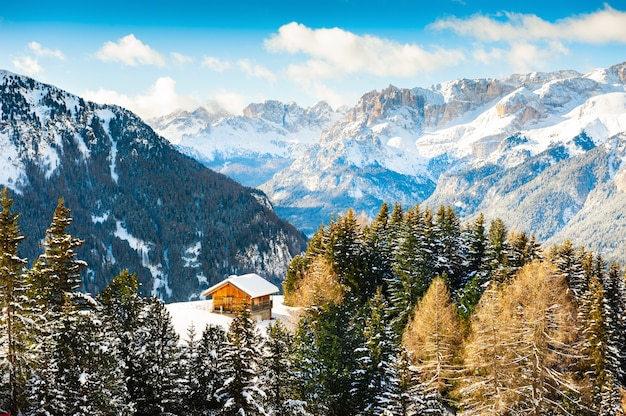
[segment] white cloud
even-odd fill
[[[559,43],[552,43],[546,47],[541,47],[534,44],[523,42],[511,44],[511,48],[503,55],[511,68],[518,72],[525,73],[547,67],[552,59],[557,55],[563,55],[568,53]]]
[[[489,65],[495,62],[506,62],[513,71],[523,73],[541,69],[550,66],[550,62],[557,56],[569,55],[570,51],[560,42],[555,41],[547,43],[536,44],[520,41],[508,45],[508,48],[502,48],[494,47],[488,50],[481,47],[476,48],[472,55],[475,61],[485,65]]]
[[[252,101],[249,98],[235,92],[222,89],[211,94],[212,98],[211,102],[207,106],[213,109],[222,109],[232,114],[242,114],[242,110]]]
[[[27,45],[31,54],[18,57],[13,59],[12,63],[16,70],[27,75],[36,75],[42,73],[44,69],[39,62],[39,58],[54,58],[60,60],[65,60],[65,56],[60,50],[56,49],[55,50],[44,48],[38,42],[32,41]]]
[[[588,14],[583,14],[558,20],[553,23],[546,21],[535,15],[512,13],[504,13],[499,19],[482,15],[475,15],[466,19],[462,19],[454,17],[439,20],[428,27],[434,29],[451,30],[462,36],[470,36],[483,41],[498,42],[498,41],[511,42],[554,41],[600,44],[612,42],[626,43],[626,12],[615,10],[606,4],[604,9]]]
[[[104,104],[115,104],[129,109],[144,118],[149,118],[164,115],[180,109],[191,110],[200,106],[200,103],[195,99],[190,97],[179,95],[176,91],[176,81],[168,77],[162,77],[157,79],[154,85],[144,94],[140,94],[133,97],[110,90],[100,89],[97,91],[86,91],[81,95],[89,100]]]
[[[249,77],[258,78],[263,78],[273,82],[276,80],[276,76],[267,68],[255,63],[249,59],[241,59],[236,62],[236,66]],[[216,72],[223,72],[233,67],[233,64],[229,61],[223,61],[216,57],[209,56],[205,56],[202,63],[202,66]]]
[[[27,75],[36,75],[42,72],[43,70],[36,57],[26,56],[22,56],[12,60],[12,64],[18,72],[23,73]]]
[[[65,60],[65,56],[60,50],[56,49],[55,50],[44,48],[37,42],[33,41],[28,44],[29,49],[33,51],[38,58],[43,56],[48,57],[52,57],[56,58],[60,60]]]
[[[278,33],[265,40],[265,49],[275,53],[286,52],[292,54],[303,53],[311,58],[305,65],[291,65],[288,72],[296,78],[325,78],[338,77],[356,73],[364,73],[382,77],[396,76],[401,77],[410,77],[418,74],[456,65],[465,58],[460,51],[441,49],[430,52],[415,44],[402,44],[397,42],[368,35],[360,35],[338,28],[311,29],[301,24],[293,22],[279,28]]]
[[[179,66],[184,66],[193,62],[194,60],[192,57],[186,56],[180,53],[174,52],[173,51],[170,55],[175,64]]]
[[[97,58],[105,62],[114,62],[118,61],[130,66],[145,65],[153,65],[162,66],[165,64],[165,60],[161,54],[136,38],[132,33],[122,38],[116,43],[110,42],[106,42],[96,54]]]
[[[202,66],[216,72],[223,72],[231,67],[231,63],[227,61],[223,61],[216,57],[204,57],[202,64]]]
[[[245,73],[250,77],[259,78],[263,78],[273,82],[276,78],[274,74],[268,69],[260,65],[254,63],[248,59],[242,59],[237,62],[238,67]]]

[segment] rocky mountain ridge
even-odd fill
[[[461,79],[423,88],[406,89],[393,86],[364,94],[357,104],[331,125],[327,123],[317,138],[299,142],[291,154],[286,146],[280,157],[286,164],[271,171],[262,184],[254,183],[268,195],[278,213],[309,234],[335,214],[351,207],[370,216],[375,215],[382,201],[397,201],[407,206],[417,203],[452,205],[466,219],[480,211],[501,215],[512,227],[536,232],[542,241],[555,241],[566,230],[575,231],[571,238],[576,242],[597,247],[601,238],[578,240],[576,229],[588,229],[582,216],[597,186],[612,184],[619,175],[619,167],[604,165],[604,170],[615,170],[615,175],[599,175],[589,164],[591,159],[598,161],[604,147],[618,148],[626,127],[626,64],[622,63],[606,69],[597,69],[585,74],[567,70],[545,73],[514,74],[503,79]],[[258,127],[265,122],[261,111],[251,116],[225,118],[214,123],[212,133],[202,137],[203,147],[210,143],[227,143],[221,129],[235,119],[247,126],[237,141],[249,140],[255,143],[246,149],[249,161],[264,151],[255,150]],[[569,197],[550,185],[555,174],[557,183],[564,180],[563,189],[574,183],[579,187]],[[575,169],[579,164],[584,181],[567,182]],[[187,138],[190,144],[200,137],[189,134]],[[617,193],[603,193],[605,198],[614,197]]]

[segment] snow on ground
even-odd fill
[[[227,331],[234,315],[221,314],[218,312],[211,312],[212,306],[212,300],[200,300],[202,301],[181,302],[177,303],[167,304],[166,307],[172,317],[172,321],[175,331],[179,334],[181,341],[187,340],[187,330],[193,322],[198,339],[201,335],[203,330],[207,325],[217,325],[222,327]],[[280,320],[289,330],[293,331],[296,327],[300,308],[289,307],[283,304],[283,296],[272,296],[273,304],[271,321],[266,320],[257,323],[257,327],[261,329],[261,333],[265,333],[265,329],[276,320]]]

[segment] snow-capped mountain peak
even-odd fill
[[[570,70],[517,74],[501,79],[459,79],[424,88],[405,89],[391,85],[381,90],[366,92],[355,106],[344,112],[321,111],[330,115],[321,123],[303,123],[307,111],[292,103],[268,102],[249,106],[242,117],[224,119],[212,125],[210,133],[199,134],[184,141],[187,151],[207,164],[252,186],[258,186],[266,192],[278,212],[307,232],[312,233],[333,215],[351,207],[373,217],[383,201],[412,205],[419,202],[444,203],[460,207],[463,215],[470,215],[481,209],[500,214],[487,200],[502,193],[496,187],[528,168],[526,179],[516,176],[515,185],[507,184],[504,188],[512,190],[539,178],[546,169],[599,152],[599,145],[612,141],[626,130],[626,62],[604,69],[596,69],[585,74]],[[584,206],[584,198],[577,193],[576,204],[562,211],[568,213],[537,233],[540,238],[548,238],[576,217],[575,213]],[[262,152],[276,162],[269,165]],[[255,172],[252,176],[240,175],[243,171]],[[525,227],[529,224],[518,220],[516,225]]]

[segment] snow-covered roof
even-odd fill
[[[262,277],[255,273],[251,273],[239,276],[233,275],[227,279],[209,288],[202,293],[202,296],[209,296],[218,289],[230,283],[253,298],[274,294],[279,292],[279,288]]]

